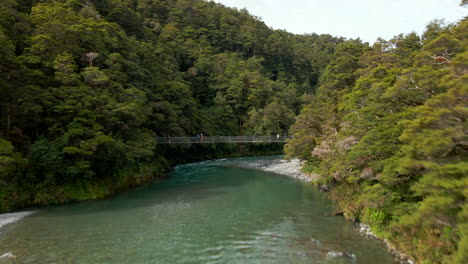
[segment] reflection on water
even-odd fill
[[[290,178],[275,174],[244,168],[248,164],[275,162],[270,158],[244,158],[208,162],[179,166],[172,173],[173,177],[165,181],[129,191],[111,199],[43,209],[19,222],[7,225],[0,230],[0,255],[11,251],[17,259],[8,259],[8,263],[248,263],[395,263],[378,240],[361,236],[352,223],[347,222],[341,217],[326,217],[332,205],[318,192],[302,183]]]

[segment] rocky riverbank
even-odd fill
[[[285,160],[280,156],[277,157],[279,158],[261,160],[259,161],[252,161],[251,159],[241,160],[236,160],[234,165],[242,167],[258,169],[259,170],[271,172],[288,176],[299,180],[305,182],[311,182],[313,179],[306,174],[302,172],[302,162],[298,159]]]
[[[261,170],[272,172],[292,177],[305,182],[312,182],[315,178],[306,174],[302,171],[303,163],[298,159],[285,160],[281,159],[275,159],[267,162],[257,163],[250,164],[251,166]],[[380,238],[374,234],[369,226],[363,223],[359,223],[358,230],[362,235],[374,237],[382,240],[382,241],[393,255],[403,264],[414,264],[414,262],[405,254],[397,250],[390,242],[385,239]]]
[[[359,226],[358,231],[362,234],[366,236],[374,237],[382,240],[391,253],[399,259],[400,263],[405,264],[414,264],[414,262],[405,254],[395,248],[388,240],[379,238],[379,237],[374,234],[369,226],[363,223],[360,223]]]
[[[276,162],[262,166],[259,167],[259,169],[266,171],[272,172],[289,176],[305,182],[311,182],[312,180],[309,176],[302,172],[302,166],[303,166],[302,162],[298,159],[294,159],[290,160],[279,160]]]

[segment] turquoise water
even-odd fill
[[[331,204],[323,195],[305,184],[282,175],[246,168],[258,162],[276,162],[271,158],[242,158],[206,162],[180,166],[173,171],[170,179],[123,193],[111,199],[42,209],[35,214],[16,223],[7,225],[0,230],[0,255],[10,251],[17,257],[6,263],[225,263],[395,263],[392,257],[378,240],[360,235],[355,224],[345,221],[343,217],[326,216],[332,210]]]

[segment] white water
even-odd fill
[[[29,216],[35,213],[35,211],[27,211],[25,212],[12,213],[4,214],[0,214],[0,233],[2,227],[8,224],[16,222],[20,220],[25,217]]]

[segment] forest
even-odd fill
[[[409,255],[418,263],[468,263],[468,166],[467,162],[468,38],[468,19],[452,24],[436,20],[428,24],[424,34],[401,34],[390,40],[380,39],[372,45],[361,40],[314,34],[297,35],[281,30],[273,30],[245,9],[228,8],[212,1],[194,0],[1,0],[0,9],[0,213],[30,206],[57,204],[106,197],[118,191],[160,178],[173,164],[190,161],[189,145],[170,147],[157,145],[157,136],[232,135],[269,135],[290,133],[295,138],[285,145],[286,157],[306,160],[304,171],[316,180],[317,185],[326,187],[338,210],[349,219],[369,224],[377,235]],[[274,152],[266,146],[233,146],[225,145],[198,147],[199,158]]]
[[[330,195],[346,218],[369,224],[374,232],[411,256],[419,263],[467,263],[468,259],[468,144],[467,140],[468,90],[468,20],[465,19],[456,25],[445,24],[436,21],[428,25],[422,37],[415,34],[400,35],[389,41],[380,40],[371,47],[358,41],[349,41],[338,44],[334,57],[324,71],[311,103],[305,106],[290,129],[296,138],[286,145],[285,152],[290,157],[299,157],[307,162],[304,169],[324,188],[331,190]]]
[[[119,189],[142,183],[158,177],[172,164],[190,159],[184,152],[189,146],[171,148],[156,146],[156,136],[233,135],[266,135],[286,133],[303,105],[310,101],[321,72],[331,59],[338,44],[346,40],[326,35],[294,35],[284,31],[272,30],[246,10],[230,9],[214,2],[187,0],[176,1],[162,0],[78,0],[56,1],[7,0],[0,3],[1,79],[0,161],[1,166],[0,189],[0,207],[3,211],[25,206],[50,204],[104,197]],[[198,150],[200,158],[213,151],[220,156],[239,151],[235,146],[212,146]]]

